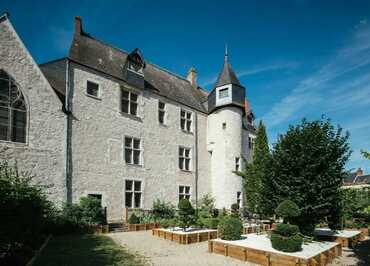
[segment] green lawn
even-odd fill
[[[37,260],[35,262],[35,266],[55,265],[56,266],[72,266],[76,265],[80,266],[89,265],[113,265],[136,266],[143,265],[142,260],[135,255],[131,254],[121,247],[113,242],[113,240],[106,236],[102,235],[69,235],[67,236],[57,236],[52,238]]]

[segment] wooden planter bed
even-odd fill
[[[155,228],[159,228],[160,227],[159,223],[149,223],[147,224],[128,224],[128,231],[140,231],[151,230]]]
[[[319,265],[321,266],[329,264],[335,257],[340,256],[342,251],[340,243],[326,242],[314,242],[303,245],[303,250],[298,252],[291,253],[283,252],[273,249],[269,238],[265,235],[248,234],[245,239],[234,241],[227,241],[219,239],[210,240],[208,243],[208,250],[209,252],[231,257],[240,260],[268,266],[294,266],[298,265],[305,266],[313,266]]]
[[[263,232],[271,230],[271,226],[268,224],[258,224],[260,225],[254,224],[246,224],[244,225],[243,226],[243,234],[246,234],[257,233],[258,231]]]
[[[348,230],[340,230],[336,232],[334,232],[327,228],[318,228],[320,229],[316,229],[314,233],[317,238],[321,240],[331,241],[340,243],[343,247],[352,247],[356,246],[359,241],[360,241],[362,237],[361,235],[362,231]]]
[[[217,238],[217,230],[212,230],[204,229],[184,232],[180,230],[160,229],[153,229],[152,232],[152,236],[156,236],[182,244],[188,244],[206,241]]]

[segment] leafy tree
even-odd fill
[[[295,202],[299,207],[301,211],[300,215],[294,219],[296,224],[299,226],[302,233],[312,234],[316,224],[327,219],[335,219],[329,221],[329,225],[337,222],[341,206],[337,203],[341,201],[340,191],[345,173],[344,167],[350,155],[348,140],[349,134],[343,134],[342,127],[334,128],[331,124],[329,120],[321,120],[309,122],[304,119],[298,126],[290,126],[286,134],[279,137],[278,141],[274,146],[271,165],[272,169],[272,178],[268,188],[271,204],[276,206],[281,201],[288,198]]]
[[[175,214],[175,207],[171,204],[164,201],[159,200],[161,199],[157,199],[153,202],[153,206],[152,210],[155,220],[164,219],[170,219],[174,218]]]
[[[196,220],[195,211],[189,200],[184,198],[179,201],[178,208],[178,216],[179,226],[185,231],[189,226],[194,224]]]
[[[239,240],[241,237],[243,226],[241,221],[239,218],[232,216],[223,216],[225,217],[221,218],[219,223],[218,228],[219,237],[224,240]]]
[[[300,215],[300,211],[298,206],[293,201],[287,200],[282,201],[277,207],[275,211],[276,215],[283,218],[285,223],[290,222],[292,218],[296,217]]]
[[[271,214],[271,207],[269,203],[265,198],[265,194],[269,192],[264,189],[264,184],[269,182],[270,172],[269,166],[271,158],[269,150],[267,134],[266,133],[266,129],[262,121],[260,121],[257,131],[256,136],[252,159],[251,163],[247,163],[245,169],[241,172],[236,173],[244,178],[244,185],[245,189],[246,203],[248,208],[252,213],[267,214]]]
[[[369,159],[370,161],[370,152],[369,152],[362,150],[361,151],[362,155],[367,159]]]

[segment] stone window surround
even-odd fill
[[[102,100],[102,95],[101,82],[93,78],[89,77],[90,78],[86,79],[85,88],[85,95],[94,99],[98,100]],[[87,92],[87,86],[88,82],[90,82],[98,85],[98,96],[96,96],[92,95]]]
[[[193,149],[191,147],[187,147],[182,145],[179,145],[178,148],[178,169],[185,172],[192,172],[193,162],[192,163],[193,157],[193,153],[192,155]],[[189,168],[187,171],[185,168],[185,159],[187,159],[188,158],[190,160],[189,163]],[[184,162],[183,164],[184,168],[182,170],[180,167],[180,158],[184,158]],[[185,157],[184,152],[185,154],[185,150],[189,150],[189,156],[190,157]],[[181,147],[183,150],[184,148],[183,155],[181,156],[179,155]]]
[[[123,160],[126,164],[126,165],[130,166],[139,167],[143,167],[144,165],[144,159],[143,155],[144,151],[143,146],[143,139],[139,137],[135,137],[128,135],[124,135],[123,138]],[[139,147],[140,153],[139,160],[139,164],[130,163],[126,162],[126,144],[125,142],[126,138],[131,138],[132,140],[132,148],[133,146],[133,142],[135,139],[140,141],[140,149]],[[132,156],[132,161],[133,159],[133,154]],[[135,149],[130,149],[133,150]]]
[[[180,130],[185,133],[189,134],[193,134],[193,122],[194,112],[189,110],[190,109],[182,108],[181,106],[180,111]],[[185,120],[184,129],[182,128],[181,124],[182,120]],[[190,121],[190,128],[189,130],[185,129],[187,128],[187,122]],[[183,112],[185,113],[185,117],[183,119],[182,115],[182,111]],[[189,113],[191,115],[190,119],[186,117]]]
[[[189,197],[189,201],[191,200],[192,190],[190,185],[182,184],[178,184],[178,198],[180,201],[180,198],[186,198],[187,195]],[[186,188],[189,188],[189,192],[187,194],[186,192]],[[181,186],[183,189],[182,193],[181,191]]]
[[[141,192],[140,190],[141,195],[140,202],[140,207],[138,208],[142,208],[144,205],[144,198],[145,184],[144,180],[137,178],[124,178],[123,183],[123,196],[124,202],[123,206],[124,208],[135,209],[135,207],[127,207],[126,204],[126,181],[133,181],[133,187],[135,181],[140,181],[141,183]],[[134,186],[132,189],[132,190],[134,194]],[[132,196],[134,200],[134,195],[132,195]],[[134,201],[131,202],[134,204]]]

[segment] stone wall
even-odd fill
[[[35,176],[34,182],[40,182],[44,185],[51,186],[48,190],[49,195],[52,200],[59,203],[65,200],[66,193],[65,188],[65,177],[64,173],[65,165],[64,152],[65,134],[65,119],[61,103],[29,53],[18,36],[8,19],[0,20],[0,68],[7,72],[15,80],[26,99],[28,112],[27,143],[13,143],[4,141],[0,141],[0,158],[8,160],[12,165],[16,162],[20,171],[26,171]]]

